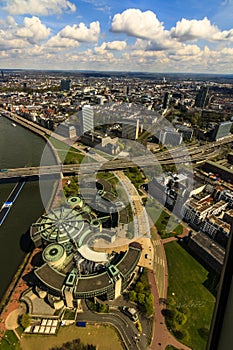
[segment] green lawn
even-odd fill
[[[84,157],[84,155],[82,154],[76,149],[72,147],[71,147],[63,142],[54,138],[55,137],[49,137],[49,141],[51,142],[53,146],[56,150],[61,161],[65,164],[80,163]]]
[[[68,341],[79,338],[83,344],[92,344],[98,346],[98,350],[123,350],[124,348],[118,335],[115,329],[108,326],[100,325],[89,325],[85,328],[80,328],[72,325],[70,326],[60,328],[58,333],[56,336],[50,335],[49,336],[43,335],[24,335],[21,340],[21,344],[22,350],[48,350],[52,347],[59,346]]]
[[[205,350],[207,341],[205,333],[210,327],[215,302],[215,298],[203,284],[208,279],[208,271],[191,256],[176,242],[172,242],[164,245],[167,258],[169,274],[168,301],[168,309],[175,311],[177,315],[182,316],[182,322],[175,324],[178,325],[178,330],[182,332],[185,336],[182,341],[183,342],[194,350]]]
[[[143,183],[144,183],[144,179],[142,175],[142,173],[137,167],[133,167],[133,168],[126,169],[124,172],[125,174],[131,181],[138,191],[139,186]]]
[[[3,350],[18,350],[20,349],[20,345],[16,336],[13,331],[6,331],[3,338],[0,343],[0,349]]]
[[[147,204],[146,208],[156,227],[161,238],[167,238],[175,235],[179,235],[182,234],[183,230],[183,226],[182,225],[178,223],[178,219],[173,215],[170,215],[168,212],[164,211],[162,205],[161,205],[155,200],[149,199],[147,203]]]

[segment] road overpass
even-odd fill
[[[159,165],[176,165],[186,163],[199,163],[205,161],[218,155],[218,150],[215,150],[215,144],[211,147],[209,146],[199,147],[196,152],[190,155],[178,152],[172,156],[167,155],[167,159],[162,155],[143,156],[120,159],[115,159],[103,162],[97,162],[65,165],[61,164],[57,165],[46,165],[35,167],[26,167],[20,168],[2,169],[0,172],[0,180],[4,179],[21,178],[21,177],[28,178],[35,178],[60,174],[66,175],[73,174],[79,174],[80,172],[83,174],[93,174],[99,171],[109,171],[122,170],[136,166],[142,168]],[[233,137],[232,137],[230,142],[233,141]]]

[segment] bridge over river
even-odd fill
[[[34,167],[29,167],[6,169],[2,169],[0,172],[0,180],[18,178],[37,178],[43,176],[56,175],[60,175],[77,174],[81,172],[83,174],[93,174],[99,171],[109,171],[122,170],[128,168],[134,167],[136,166],[142,168],[159,165],[167,165],[187,163],[194,163],[203,161],[203,162],[217,155],[218,151],[213,149],[212,152],[208,148],[208,152],[200,148],[199,151],[192,155],[190,155],[179,153],[175,155],[169,157],[157,159],[159,158],[155,155],[149,156],[144,156],[136,157],[128,159],[127,158],[110,160],[105,162],[100,162],[92,161],[92,163],[88,163],[64,165],[53,165]]]

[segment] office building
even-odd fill
[[[84,105],[82,109],[82,132],[83,134],[87,132],[93,132],[94,130],[94,114],[93,107],[89,105]]]
[[[214,129],[212,135],[212,141],[215,141],[220,139],[228,135],[230,132],[232,126],[232,122],[230,121],[225,121],[227,122],[222,122],[217,124]]]
[[[205,86],[201,87],[201,88],[197,94],[195,101],[195,107],[202,108],[206,107],[208,103],[209,100],[208,97],[209,88],[206,86]]]
[[[133,140],[137,140],[138,139],[139,131],[139,119],[135,120],[127,120],[123,121],[122,126],[122,138],[127,139]]]
[[[164,145],[170,145],[175,146],[181,144],[183,140],[182,134],[181,134],[175,130],[167,128],[164,128],[166,129],[160,131],[159,136],[159,143],[163,144]]]
[[[64,122],[60,124],[57,129],[56,132],[61,135],[67,138],[74,138],[78,135],[76,135],[76,130],[74,126],[67,124],[69,123]]]
[[[68,91],[70,90],[70,86],[71,80],[69,79],[63,79],[61,80],[60,89],[63,91]]]
[[[163,100],[163,104],[162,108],[165,109],[167,109],[169,106],[171,95],[169,92],[165,92]]]
[[[184,142],[186,140],[190,140],[193,136],[193,129],[191,128],[189,128],[183,125],[179,125],[178,127],[177,125],[177,131],[182,134]]]
[[[101,239],[112,243],[113,233],[116,237],[115,219],[121,221],[120,214],[122,206],[114,203],[115,197],[111,198],[111,193],[108,192],[109,196],[107,201],[105,191],[96,191],[89,188],[85,188],[85,198],[91,193],[91,198],[98,204],[100,196],[103,196],[112,208],[118,210],[116,214],[110,214],[108,222],[105,215],[103,218],[95,214],[80,195],[68,199],[66,205],[50,211],[31,226],[30,234],[35,246],[42,248],[42,260],[40,265],[34,271],[34,278],[32,282],[39,292],[43,290],[43,295],[47,297],[49,304],[55,309],[59,309],[65,305],[68,307],[76,307],[79,299],[84,299],[92,297],[101,297],[107,300],[118,298],[124,292],[131,280],[140,258],[142,249],[141,245],[137,242],[130,243],[127,250],[117,253],[113,251],[110,255],[100,250],[92,248],[91,241]],[[100,203],[96,213],[100,213]],[[56,305],[49,300],[56,300]],[[23,299],[28,305],[28,299]],[[31,306],[29,303],[29,314]]]

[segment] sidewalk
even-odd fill
[[[154,335],[153,340],[151,345],[150,350],[165,350],[167,345],[172,345],[178,349],[181,350],[191,350],[190,348],[181,343],[175,339],[173,335],[169,332],[166,326],[164,317],[162,314],[162,310],[164,309],[164,305],[160,303],[159,298],[158,292],[153,271],[150,271],[148,274],[149,282],[151,286],[151,291],[154,296],[154,331],[153,329]]]
[[[21,305],[19,300],[21,295],[28,287],[25,281],[24,280],[24,276],[25,276],[30,272],[32,271],[33,267],[31,264],[33,257],[41,250],[37,248],[38,249],[35,249],[31,255],[27,264],[22,272],[17,284],[13,291],[9,301],[5,306],[0,316],[0,339],[2,338],[6,330],[15,328],[17,325],[17,323],[14,316],[23,312]],[[9,290],[6,292],[10,292]]]

